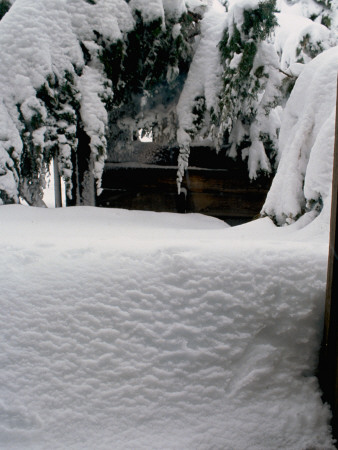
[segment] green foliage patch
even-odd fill
[[[6,13],[7,13],[11,6],[11,3],[7,0],[0,0],[0,21]]]

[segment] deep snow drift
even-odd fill
[[[80,208],[49,210],[17,206],[2,206],[0,218],[1,263],[0,282],[1,331],[0,390],[0,448],[5,449],[216,449],[242,450],[332,448],[328,407],[322,404],[315,371],[321,334],[325,291],[328,232],[321,215],[303,230],[296,230],[300,223],[278,230],[268,218],[230,229],[222,221],[202,216]]]

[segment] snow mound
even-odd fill
[[[181,216],[177,215],[88,208],[45,210],[16,206],[4,206],[1,211],[1,273],[0,432],[0,447],[4,449],[179,449],[277,449],[333,448],[328,424],[330,416],[327,406],[322,404],[315,371],[321,336],[327,255],[327,233],[318,240],[303,240],[304,232],[291,227],[277,230],[267,217],[244,227],[230,228],[218,220],[197,215]]]

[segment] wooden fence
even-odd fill
[[[162,212],[201,213],[216,217],[234,224],[250,220],[259,214],[272,181],[272,177],[263,176],[253,181],[249,181],[247,167],[243,164],[233,163],[221,164],[217,166],[207,157],[195,159],[194,164],[188,170],[183,181],[180,196],[177,192],[176,177],[177,167],[173,165],[129,163],[118,163],[106,162],[102,182],[103,193],[96,200],[97,206],[156,211]],[[204,155],[211,155],[210,149],[204,149]]]

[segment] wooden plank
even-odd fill
[[[333,172],[330,234],[329,255],[328,264],[326,297],[324,327],[323,344],[319,372],[319,376],[322,389],[324,393],[324,398],[331,405],[333,416],[332,425],[334,438],[338,439],[338,261],[337,257],[338,253],[337,207],[338,199],[338,86],[337,89],[336,117],[335,134],[334,159]]]

